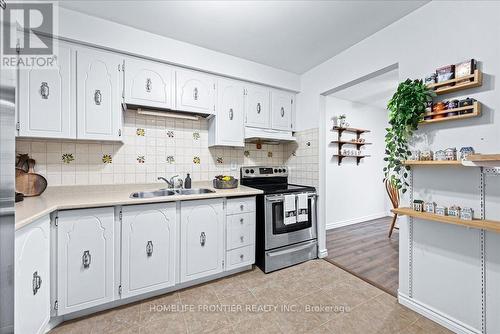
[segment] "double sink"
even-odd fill
[[[203,188],[194,188],[192,189],[162,189],[153,191],[135,192],[130,195],[130,198],[150,198],[167,196],[180,195],[192,195],[201,194],[214,193],[215,191],[211,189]]]

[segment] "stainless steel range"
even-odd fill
[[[257,224],[256,247],[256,264],[266,273],[312,259],[317,258],[317,207],[316,203],[317,195],[314,187],[288,184],[288,168],[284,166],[252,166],[241,168],[241,184],[247,186],[263,190],[265,194],[257,196]]]

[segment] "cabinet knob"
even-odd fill
[[[153,245],[152,241],[148,241],[146,247],[146,253],[148,257],[152,256],[153,252]]]
[[[205,246],[206,242],[206,236],[205,232],[202,232],[200,236],[200,244],[202,247]]]
[[[198,89],[196,86],[193,91],[193,97],[196,102],[198,99]]]
[[[232,120],[233,120],[234,116],[234,113],[232,108],[230,108],[229,111],[229,119]]]
[[[242,224],[243,226],[244,220],[243,218],[242,218],[240,218],[240,224]]]
[[[242,242],[244,242],[244,236],[240,236],[241,243]]]
[[[145,87],[146,88],[146,92],[149,92],[147,93],[151,92],[152,88],[152,81],[149,77],[148,79],[147,77]]]
[[[242,203],[240,206],[240,210],[244,210],[244,206]]]
[[[91,263],[91,255],[89,251],[90,250],[85,250],[82,257],[82,263],[84,268],[89,268]]]
[[[40,94],[43,100],[44,99],[48,99],[49,95],[50,92],[49,87],[47,82],[42,82],[40,88]]]
[[[33,291],[33,295],[36,295],[39,290],[41,287],[42,281],[41,276],[39,276],[37,271],[36,270],[33,274],[32,285]]]
[[[285,113],[284,107],[281,107],[281,117],[284,117]]]
[[[256,107],[257,113],[258,114],[262,113],[261,112],[261,103],[259,103],[261,102],[257,103],[257,109]]]
[[[240,259],[243,260],[244,258],[244,254],[240,254]]]

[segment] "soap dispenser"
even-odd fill
[[[189,173],[188,172],[184,182],[184,188],[186,189],[190,189],[191,187],[191,178]]]

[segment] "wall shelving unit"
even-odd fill
[[[473,74],[459,78],[431,84],[427,85],[427,87],[432,88],[437,95],[441,95],[455,92],[467,89],[478,87],[482,86],[482,72],[478,69],[476,69]]]
[[[470,118],[477,117],[481,115],[481,105],[477,100],[470,106],[468,106],[450,109],[445,110],[437,112],[432,112],[424,115],[429,116],[438,115],[452,113],[457,113],[457,115],[452,116],[448,116],[441,118],[430,119],[421,121],[419,124],[423,125],[447,121],[465,119]]]
[[[333,157],[337,157],[338,165],[341,165],[343,158],[356,158],[357,164],[358,166],[362,158],[369,157],[371,155],[345,155],[341,153],[342,146],[348,144],[352,145],[356,145],[358,151],[363,145],[370,145],[373,143],[360,142],[361,134],[370,132],[370,130],[357,128],[346,128],[335,126],[332,129],[332,131],[337,131],[338,135],[338,139],[330,142],[338,145],[338,153],[333,155]],[[346,141],[341,139],[343,132],[348,132],[356,134],[356,141]]]

